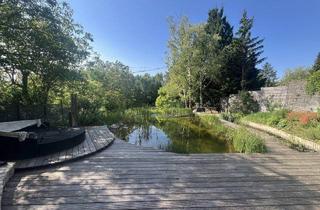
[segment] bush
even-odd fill
[[[244,116],[240,113],[229,113],[225,112],[221,114],[222,119],[223,119],[230,122],[237,122]]]
[[[248,115],[244,117],[244,120],[252,121],[253,122],[260,123],[272,126],[278,126],[282,127],[286,124],[288,124],[288,121],[284,121],[287,117],[288,110],[284,109],[280,110],[278,110],[271,112],[261,112]]]
[[[232,142],[236,151],[242,153],[264,153],[267,151],[266,148],[264,141],[259,137],[256,135],[251,133],[247,130],[243,128],[239,129],[238,129],[231,132],[231,136]]]
[[[271,115],[267,120],[267,124],[273,126],[277,126],[277,124],[281,121],[282,117],[277,115]]]
[[[235,113],[249,114],[257,112],[260,110],[260,107],[257,101],[255,100],[254,99],[248,91],[240,91],[238,95],[238,97],[233,103],[230,108],[230,112]]]
[[[303,125],[307,125],[313,121],[317,121],[318,119],[318,114],[314,112],[291,112],[289,113],[288,114],[288,120],[293,121],[299,121],[299,123]]]
[[[82,126],[88,126],[97,125],[101,125],[105,124],[106,120],[106,113],[101,111],[91,112],[93,111],[83,111],[79,113],[79,119],[78,117],[79,125]]]
[[[277,127],[282,128],[284,128],[288,126],[289,124],[288,120],[284,119],[282,119],[277,123]]]

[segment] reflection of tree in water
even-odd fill
[[[225,152],[231,152],[230,147],[226,141],[220,137],[211,129],[206,128],[200,121],[198,118],[192,117],[194,118],[177,118],[167,119],[163,122],[156,125],[159,127],[167,134],[171,141],[166,150],[181,153],[188,153]]]
[[[138,130],[138,145],[142,145],[142,141],[149,141],[152,134],[152,127],[149,122],[148,124],[141,125],[137,130]]]
[[[180,153],[197,153],[220,152],[232,152],[232,148],[226,142],[212,127],[210,129],[202,124],[199,118],[194,117],[166,118],[161,118],[157,117],[152,119],[136,121],[130,125],[123,126],[127,129],[120,129],[121,133],[118,137],[121,137],[127,141],[131,141],[138,145],[148,145],[160,149]]]

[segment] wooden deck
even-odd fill
[[[34,158],[27,159],[16,162],[15,169],[27,169],[46,166],[60,163],[65,162],[83,157],[90,154],[94,153],[108,146],[112,143],[115,138],[113,134],[109,130],[106,126],[97,126],[93,127],[86,127],[86,137],[84,141],[80,144],[72,148],[52,154],[45,156]]]
[[[98,209],[169,209],[189,208],[210,209],[214,208],[239,209],[320,209],[320,153],[301,153],[285,148],[266,154],[207,154],[181,155],[148,148],[141,148],[124,142],[120,140],[116,140],[109,148],[89,157],[54,167],[27,171],[16,173],[6,186],[3,194],[2,203],[2,209]],[[277,144],[273,137],[267,135],[270,148]]]
[[[33,125],[37,125],[37,124],[42,121],[35,119],[37,120],[26,120],[16,121],[4,122],[0,122],[0,131],[3,132],[11,132],[19,130]]]

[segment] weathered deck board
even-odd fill
[[[97,126],[93,127],[86,127],[86,139],[80,144],[70,149],[69,149],[45,156],[18,161],[15,166],[16,169],[24,169],[50,165],[67,161],[81,157],[95,152],[109,145],[114,139],[113,135],[106,126]],[[87,135],[91,132],[96,132],[97,130],[101,133],[99,137],[95,136]],[[97,142],[102,145],[98,148],[93,146]]]
[[[113,209],[170,209],[189,208],[210,209],[215,208],[240,209],[318,209],[320,205],[320,153],[300,153],[280,145],[277,149],[277,141],[271,136],[266,136],[272,152],[265,154],[205,154],[181,155],[148,148],[142,148],[117,140],[109,148],[84,159],[48,168],[20,172],[15,175],[6,186],[2,200],[3,209]],[[87,143],[89,150],[100,148],[103,137],[99,131],[92,131],[87,134],[96,138],[98,142]]]
[[[1,208],[1,202],[3,194],[3,189],[6,184],[12,175],[13,175],[14,171],[14,163],[10,162],[11,163],[6,163],[2,165],[0,165],[0,210]]]
[[[5,132],[11,132],[19,130],[33,125],[37,125],[39,121],[39,120],[35,119],[37,120],[24,120],[18,121],[4,122],[0,122],[0,131]]]

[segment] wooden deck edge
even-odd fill
[[[241,123],[245,125],[268,133],[279,137],[288,141],[294,144],[298,144],[302,145],[307,148],[318,152],[320,151],[320,145],[316,143],[309,140],[307,140],[285,132],[275,128],[268,126],[248,121],[241,121]]]
[[[50,163],[42,165],[37,166],[23,167],[15,168],[15,171],[22,171],[35,169],[39,169],[48,167],[55,166],[59,165],[76,161],[80,159],[82,159],[88,157],[97,153],[105,149],[111,145],[112,145],[116,138],[114,137],[108,144],[103,147],[102,147],[98,149],[93,152],[89,153],[84,153],[84,154],[71,159],[63,160],[58,162]]]
[[[5,186],[9,180],[13,175],[15,170],[14,169],[15,163],[13,162],[9,162],[5,165],[1,166],[2,167],[6,167],[4,173],[0,178],[1,179],[0,182],[1,180],[0,187],[0,210],[1,210],[1,206],[2,198],[3,191]]]

